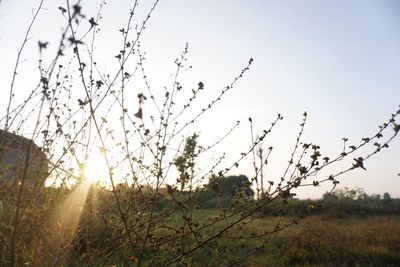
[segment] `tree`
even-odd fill
[[[246,175],[234,175],[218,177],[214,175],[210,179],[208,184],[208,188],[210,188],[222,195],[222,196],[231,198],[239,194],[243,197],[250,199],[254,198],[254,192],[251,188],[251,183],[249,179]]]
[[[192,180],[194,175],[195,161],[197,157],[201,150],[201,146],[197,148],[197,138],[200,136],[196,133],[186,139],[184,149],[182,154],[175,159],[174,163],[177,169],[180,174],[178,182],[179,182],[181,187],[181,191],[183,191],[187,182],[189,182],[189,188],[192,192]]]
[[[391,197],[389,193],[387,192],[386,191],[383,195],[383,200],[390,201],[391,199]]]
[[[389,209],[393,207],[393,200],[388,192],[385,192],[383,195],[383,197],[381,201],[382,201],[382,205],[386,208],[390,208]]]

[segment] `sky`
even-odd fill
[[[188,42],[189,48],[189,62],[193,67],[185,76],[184,83],[194,85],[201,81],[205,84],[204,102],[218,94],[240,71],[247,63],[250,58],[254,58],[254,63],[244,77],[213,111],[202,118],[192,129],[201,133],[199,142],[206,144],[218,138],[238,120],[243,121],[241,126],[219,149],[234,157],[251,145],[247,117],[253,117],[255,131],[260,131],[269,126],[279,112],[285,117],[264,143],[266,147],[273,145],[274,149],[266,172],[273,179],[282,174],[294,146],[304,110],[309,114],[303,141],[319,144],[323,153],[331,157],[341,153],[343,136],[349,138],[351,143],[358,143],[361,138],[374,134],[383,123],[398,109],[400,102],[400,3],[394,0],[353,0],[322,1],[316,0],[259,1],[227,0],[160,0],[141,39],[142,48],[147,54],[146,67],[152,86],[161,87],[171,83],[171,75],[174,71],[174,61]],[[1,0],[0,5],[0,61],[1,115],[5,112],[12,71],[17,52],[37,1]],[[365,163],[367,170],[358,169],[340,178],[340,185],[352,188],[357,186],[363,188],[368,194],[389,192],[394,198],[400,196],[400,142],[397,138],[388,149]],[[59,34],[62,22],[59,18],[58,6],[65,5],[64,1],[45,1],[43,12],[34,27],[23,55],[24,60],[20,70],[26,76],[20,76],[17,85],[17,99],[29,92],[29,82],[34,79],[33,72],[38,59],[37,40],[48,40],[52,49],[52,36]],[[97,48],[100,54],[113,50],[118,39],[118,29],[126,23],[132,1],[107,1],[102,13],[100,40]],[[319,188],[306,188],[299,191],[299,197],[320,197],[328,188],[323,186]],[[82,1],[83,13],[95,15],[97,7],[93,1]],[[151,0],[139,2],[139,19],[153,5]],[[250,163],[241,166],[233,172],[251,175],[253,171]],[[351,159],[337,167],[343,168],[352,164]]]

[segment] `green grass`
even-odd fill
[[[285,231],[275,236],[267,243],[265,252],[249,258],[248,262],[250,266],[264,266],[268,262],[268,266],[400,266],[400,219],[397,217],[334,220],[334,221],[323,220],[319,217],[311,217],[304,220],[299,226],[291,228],[290,231]]]
[[[271,233],[278,226],[283,227],[292,221],[293,216],[266,216],[259,214],[255,217],[248,217],[216,238],[206,243],[192,253],[182,258],[181,261],[172,266],[320,266],[400,266],[400,216],[393,215],[379,216],[328,217],[329,214],[322,213],[302,219],[299,224],[274,234],[270,234],[252,239],[253,234]],[[107,198],[107,206],[99,200],[94,213],[90,213],[88,208],[84,210],[76,240],[67,252],[66,266],[135,266],[135,259],[131,252],[119,217],[110,212],[112,201]],[[171,242],[163,243],[158,247],[150,247],[142,257],[142,266],[158,266],[194,246],[196,242],[193,234],[189,234],[183,238],[180,237],[181,227],[189,227],[184,222],[183,215],[190,217],[192,222],[196,224],[196,231],[202,236],[198,239],[202,241],[217,234],[229,224],[241,218],[240,213],[225,219],[223,209],[197,209],[189,207],[178,207],[172,214],[169,206],[154,210],[152,237],[164,241],[169,238]],[[34,203],[24,210],[24,215],[21,219],[21,229],[28,229],[19,235],[18,250],[19,256],[26,262],[32,263],[38,253],[38,245],[43,239],[43,252],[40,261],[45,265],[53,260],[51,255],[47,255],[46,245],[52,245],[45,240],[52,235],[48,222],[52,210],[57,206],[54,200],[63,201],[68,194],[60,190],[46,190],[37,195],[42,201]],[[2,199],[3,208],[0,214],[0,232],[5,237],[10,238],[12,231],[12,218],[14,210],[15,192],[4,189],[3,195],[9,196]],[[0,254],[0,262],[4,264],[9,256],[4,246]],[[148,223],[136,228],[144,236]],[[151,215],[147,209],[139,222],[143,222]],[[135,246],[141,249],[140,236],[135,238]],[[86,240],[85,247],[79,247],[79,238]],[[103,216],[107,223],[99,220],[99,216]],[[160,215],[167,214],[165,218]],[[215,224],[215,218],[219,218]]]
[[[328,220],[321,216],[310,216],[298,224],[271,236],[256,238],[235,239],[226,237],[213,241],[185,258],[183,262],[190,266],[224,266],[228,265],[239,266],[400,266],[400,218],[395,216],[383,217],[333,219]],[[245,225],[235,228],[227,234],[228,236],[249,237],[253,233],[271,232],[279,222],[282,226],[291,221],[291,217],[262,217],[264,218],[247,219]],[[193,218],[201,223],[220,214],[218,210],[198,210],[193,213]],[[177,226],[181,224],[180,217],[176,216],[169,222]],[[224,225],[217,225],[212,229],[206,230],[208,234]]]

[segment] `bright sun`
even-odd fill
[[[84,172],[86,181],[90,182],[91,183],[98,183],[103,185],[108,184],[108,173],[107,165],[106,163],[103,155],[99,153],[91,153],[88,158],[85,165],[85,170]]]

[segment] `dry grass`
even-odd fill
[[[347,219],[331,221],[321,219],[320,217],[310,217],[305,220],[297,227],[291,228],[292,231],[283,232],[271,239],[268,244],[269,252],[262,254],[250,259],[251,266],[265,266],[267,258],[273,266],[374,266],[400,266],[400,221],[398,217],[385,217],[361,219]]]

